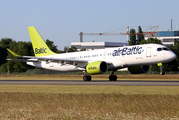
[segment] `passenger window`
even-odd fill
[[[157,51],[162,51],[162,48],[157,48]]]

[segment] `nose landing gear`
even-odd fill
[[[165,75],[165,71],[164,73],[163,68],[162,63],[160,63],[156,64],[160,67],[160,75]]]
[[[165,72],[163,70],[163,66],[160,66],[160,75],[165,75]]]

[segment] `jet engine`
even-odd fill
[[[149,71],[150,67],[149,65],[143,65],[141,66],[134,66],[128,67],[128,71],[129,70],[131,74],[136,74],[145,73]]]
[[[103,61],[97,61],[89,63],[86,67],[86,72],[89,74],[102,74],[106,72],[107,72],[108,68],[107,63]]]

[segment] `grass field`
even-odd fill
[[[61,74],[59,75],[0,75],[0,80],[81,80],[83,79],[83,75],[65,75]],[[179,81],[179,74],[170,74],[162,75],[154,74],[150,75],[146,74],[124,74],[120,75],[117,75],[119,81],[120,80],[172,80]],[[104,75],[92,75],[92,80],[109,80],[109,75],[108,75],[102,74]]]
[[[149,95],[158,94],[165,94],[163,95],[169,94],[174,95],[179,94],[179,87],[177,86],[112,86],[104,85],[106,86],[100,85],[0,85],[0,92],[17,92],[40,93],[51,94],[49,93],[60,94],[97,94],[103,93],[106,94],[114,93],[118,94],[118,93],[126,95],[133,94],[151,94]]]
[[[73,85],[71,86],[61,85],[0,85],[0,119],[72,119],[70,120],[77,119],[112,119],[132,119],[130,120],[137,119],[135,120],[142,119],[179,119],[179,87],[174,87],[160,86],[161,87],[153,86],[149,87],[139,86],[97,86]]]
[[[35,120],[44,119],[54,119],[75,120],[84,119],[88,120],[95,119],[93,120],[100,119],[110,120],[117,119],[131,120],[156,119],[170,119],[174,120],[179,119],[179,87],[175,86],[117,86],[83,85],[0,85],[0,119],[31,119]],[[122,76],[126,79],[134,78],[140,80],[145,79],[149,80],[153,79],[162,80],[178,80],[177,76],[166,76],[165,79],[160,77],[153,76],[131,76],[126,75]],[[38,76],[39,78],[58,79],[55,77],[63,77],[61,76]],[[31,77],[33,81],[37,76],[14,76],[14,78],[20,78],[22,77],[29,78]],[[99,76],[100,79],[105,76]],[[3,77],[8,77],[4,76],[0,76]]]
[[[1,96],[0,101],[0,119],[66,119],[76,120],[83,119],[81,120],[88,119],[106,119],[104,120],[111,119],[109,120],[118,119],[132,119],[130,120],[137,119],[142,119],[140,120],[147,119],[178,119],[179,117],[179,95],[152,95],[140,94],[126,95],[118,93],[118,94],[113,93],[103,94],[102,93],[98,94],[69,94],[71,93],[65,94],[58,94],[50,93],[52,94],[38,93],[34,93],[12,92],[1,92],[0,95]]]

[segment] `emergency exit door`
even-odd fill
[[[146,53],[146,57],[151,57],[151,47],[147,47]]]

